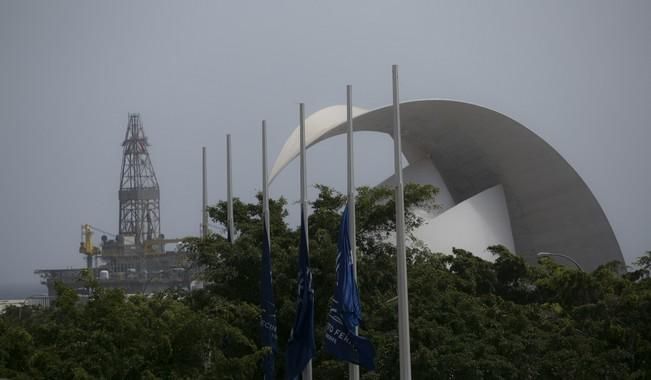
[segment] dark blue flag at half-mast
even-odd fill
[[[272,284],[271,251],[269,237],[266,226],[263,226],[263,246],[261,272],[261,296],[262,294],[261,305],[262,312],[261,319],[261,340],[262,346],[266,346],[271,348],[272,352],[265,356],[263,360],[264,379],[274,379],[274,371],[275,353],[277,349],[277,335],[276,312]]]
[[[304,210],[302,208],[301,213],[301,223],[300,234],[298,288],[297,311],[293,327],[291,331],[287,349],[287,379],[293,379],[298,377],[311,359],[314,357],[316,350],[314,336],[314,291],[312,287],[312,275],[309,264],[308,236],[305,226]]]
[[[328,316],[325,334],[325,349],[338,359],[357,364],[371,370],[375,368],[374,363],[374,349],[370,341],[355,334],[355,329],[361,321],[361,310],[357,285],[355,281],[349,233],[348,214],[348,207],[345,207],[339,233],[336,266],[336,276],[337,282],[334,296],[332,300]]]

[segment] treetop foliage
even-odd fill
[[[556,264],[547,257],[534,266],[502,246],[489,247],[496,260],[488,262],[459,247],[450,255],[432,252],[412,238],[408,258],[412,374],[414,379],[647,379],[651,362],[651,332],[647,327],[651,317],[651,251],[636,262],[638,269],[623,274],[617,263],[608,263],[589,273]],[[0,318],[0,377],[46,379],[245,379],[262,378],[261,358],[270,349],[259,345],[260,262],[262,238],[262,208],[259,194],[255,204],[234,200],[234,215],[237,238],[232,244],[216,233],[205,239],[189,238],[184,241],[196,265],[202,267],[206,288],[193,291],[170,290],[161,294],[127,296],[121,291],[100,288],[91,278],[86,279],[93,293],[85,303],[71,290],[59,285],[57,303],[49,309],[33,307],[9,308]],[[361,333],[376,345],[376,372],[362,371],[362,379],[398,379],[398,349],[395,246],[390,237],[396,226],[392,189],[361,187],[356,198],[358,279],[363,313]],[[347,364],[336,361],[321,349],[329,299],[334,292],[337,233],[346,196],[321,184],[309,218],[310,255],[316,299],[315,322],[318,354],[314,361],[314,379],[338,379],[347,377]],[[299,231],[286,223],[286,199],[270,199],[270,209],[273,276],[277,310],[279,351],[276,357],[277,378],[284,378],[284,351],[295,312]],[[408,232],[423,223],[413,208],[435,208],[436,189],[430,186],[407,185],[405,191]],[[226,203],[220,202],[208,210],[216,223],[226,223]]]

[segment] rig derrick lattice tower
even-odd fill
[[[139,114],[129,114],[128,126],[123,144],[123,155],[120,180],[119,201],[119,236],[127,242],[141,247],[145,241],[160,238],[160,194],[158,182],[149,156],[147,139],[144,133],[141,119]]]
[[[147,138],[144,133],[142,120],[139,114],[132,113],[128,115],[128,123],[122,147],[123,153],[118,197],[119,207],[118,234],[111,239],[106,235],[101,236],[101,249],[92,246],[92,231],[105,232],[88,224],[82,225],[82,242],[79,252],[87,256],[87,268],[102,287],[123,289],[128,293],[149,293],[161,291],[170,288],[184,288],[189,289],[196,272],[188,258],[187,252],[177,246],[175,250],[166,251],[166,244],[178,244],[182,239],[166,239],[160,230],[160,190],[156,175],[149,155]],[[43,284],[47,285],[49,295],[55,295],[54,285],[58,280],[79,291],[84,285],[80,281],[81,269],[52,269],[36,270],[35,273],[41,276]]]

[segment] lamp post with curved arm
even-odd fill
[[[543,252],[539,252],[538,254],[537,252],[537,257],[549,257],[553,256],[560,257],[564,258],[572,262],[580,271],[584,272],[583,268],[578,264],[579,263],[569,256],[563,254],[555,253]]]

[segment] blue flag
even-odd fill
[[[287,379],[293,379],[298,377],[308,363],[314,356],[316,350],[314,336],[314,291],[312,287],[312,275],[309,264],[308,237],[304,222],[305,222],[303,208],[301,211],[301,223],[300,234],[298,286],[297,313],[290,336],[287,349]]]
[[[357,286],[354,276],[349,234],[348,213],[348,207],[346,207],[343,214],[339,234],[336,264],[336,274],[337,282],[334,296],[331,302],[325,334],[325,349],[339,359],[363,366],[368,369],[374,369],[374,349],[370,341],[355,334],[355,329],[361,321],[361,309]]]
[[[271,347],[272,352],[264,357],[263,361],[264,379],[274,379],[274,363],[275,353],[277,349],[277,334],[276,311],[273,292],[270,243],[266,226],[263,226],[264,235],[263,240],[263,244],[261,276],[261,295],[262,293],[261,306],[262,311],[261,320],[261,345]]]

